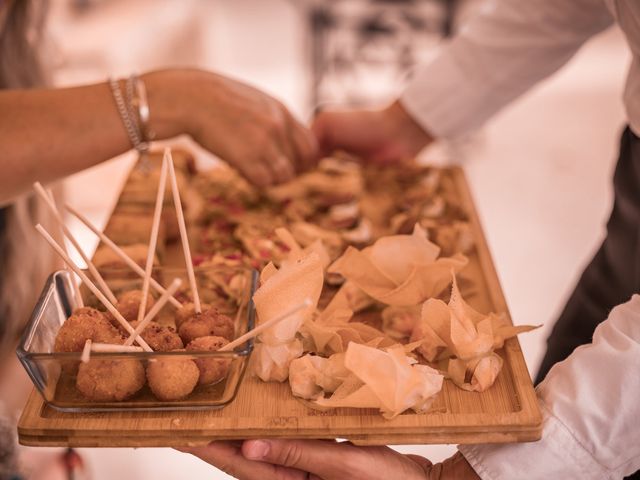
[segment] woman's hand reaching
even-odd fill
[[[256,185],[265,186],[290,179],[297,173],[312,167],[317,159],[316,141],[311,132],[297,121],[279,101],[249,86],[213,73],[197,70],[173,69],[141,75],[146,87],[150,112],[149,126],[158,140],[189,134],[204,147],[232,165]],[[0,160],[0,168],[5,174],[0,180],[0,205],[10,202],[17,196],[29,190],[34,181],[48,183],[129,151],[132,146],[108,84],[99,84],[68,88],[0,90],[0,144],[4,148]]]
[[[264,186],[289,180],[296,174],[311,168],[316,161],[317,149],[315,140],[311,132],[295,119],[282,103],[262,92],[247,85],[213,73],[197,70],[168,70],[147,74],[142,77],[147,87],[151,112],[151,128],[164,138],[188,132],[197,142],[235,167],[255,185]]]

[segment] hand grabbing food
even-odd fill
[[[142,77],[147,87],[150,107],[152,112],[150,128],[164,138],[188,132],[198,143],[224,160],[239,171],[254,184],[262,187],[291,180],[294,175],[312,167],[316,159],[316,146],[314,137],[279,101],[260,91],[240,82],[210,72],[186,70],[168,70],[150,73]]]
[[[381,110],[339,111],[332,111],[320,112],[313,121],[312,130],[316,136],[319,146],[321,155],[327,155],[336,150],[343,150],[358,156],[366,162],[378,164],[391,164],[413,159],[419,152],[423,148],[433,141],[432,136],[421,128],[407,113],[398,101],[386,108]]]

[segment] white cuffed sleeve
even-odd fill
[[[587,39],[611,25],[614,19],[602,0],[496,0],[488,3],[476,17],[471,19],[451,41],[444,45],[433,62],[416,72],[400,99],[404,108],[419,124],[437,138],[457,136],[477,127],[506,104],[564,65]]]
[[[542,439],[537,442],[516,444],[459,446],[462,453],[483,480],[574,478],[585,480],[619,479],[640,469],[640,295],[634,295],[630,301],[615,308],[594,333],[593,343],[579,347],[564,361],[554,366],[537,390],[544,418]]]

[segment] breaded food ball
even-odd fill
[[[92,359],[85,363],[81,363],[79,367],[76,382],[77,389],[88,399],[94,401],[121,401],[129,398],[135,394],[145,385],[145,371],[140,361],[132,359]]]
[[[215,297],[208,298],[208,302],[210,305],[221,313],[231,316],[238,310],[238,308],[234,301],[231,298],[220,295],[215,295]]]
[[[96,250],[92,260],[98,270],[104,278],[113,277],[122,278],[123,273],[123,269],[128,268],[127,264],[107,245],[101,245]],[[148,236],[143,244],[135,244],[121,245],[121,249],[137,264],[142,268],[145,267],[148,251]],[[132,271],[127,278],[138,279],[137,275]],[[154,265],[159,265],[159,261],[156,254],[154,257]]]
[[[160,325],[158,322],[150,321],[141,334],[143,339],[145,340],[154,351],[160,351],[165,352],[184,348],[183,342],[173,327]],[[131,325],[135,330],[138,325],[138,321],[132,321]]]
[[[194,361],[187,358],[177,358],[159,358],[149,362],[147,367],[146,374],[149,385],[153,393],[158,399],[167,401],[178,400],[186,397],[193,391],[199,380],[199,370]]]
[[[91,339],[94,342],[122,344],[123,338],[119,331],[110,322],[102,313],[89,307],[85,307],[77,310],[81,313],[73,313],[61,326],[56,336],[54,347],[54,352],[81,352],[87,339]]]
[[[195,358],[194,360],[200,371],[200,375],[199,384],[202,385],[215,383],[225,378],[227,376],[232,360],[231,356],[226,358]],[[227,339],[217,336],[206,336],[195,339],[186,346],[186,351],[218,351],[220,348],[229,343]]]
[[[176,328],[178,331],[182,323],[196,315],[195,309],[195,305],[192,303],[183,303],[182,308],[178,309],[175,315],[174,319]],[[211,309],[211,305],[205,303],[201,303],[201,308],[203,311]]]
[[[74,310],[73,310],[72,314],[75,315],[87,315],[96,318],[104,317],[107,318],[104,312],[103,312],[92,307],[86,306],[82,307],[79,307]]]
[[[130,321],[137,320],[139,307],[142,300],[142,296],[143,292],[140,290],[132,290],[121,293],[117,298],[118,302],[116,308],[126,320]],[[146,309],[144,310],[147,312],[152,308],[155,302],[152,295],[148,294],[147,297]]]
[[[214,309],[203,310],[201,314],[195,314],[180,324],[178,332],[185,345],[197,338],[207,336],[216,336],[223,337],[230,340],[234,337],[235,327],[233,319],[221,313]]]

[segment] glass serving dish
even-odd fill
[[[178,410],[215,409],[227,405],[234,399],[245,371],[249,357],[253,349],[253,339],[229,352],[209,351],[205,352],[179,351],[163,352],[91,353],[90,360],[134,360],[141,363],[145,371],[152,361],[190,359],[194,360],[215,359],[231,359],[227,376],[217,383],[196,386],[192,393],[180,400],[164,401],[155,397],[145,379],[145,385],[132,397],[122,401],[93,401],[83,396],[76,388],[77,368],[81,360],[81,352],[60,353],[54,351],[55,338],[61,326],[79,304],[77,295],[73,286],[71,274],[67,271],[57,271],[50,276],[36,305],[17,349],[17,355],[38,390],[48,405],[60,411],[71,412]],[[257,285],[257,272],[248,269],[240,271],[246,280],[245,294],[235,314],[235,338],[254,328],[255,320],[255,309],[251,299]],[[185,269],[158,268],[153,275],[166,286],[180,271],[186,282]],[[210,277],[213,272],[200,269],[196,272],[203,302],[212,295],[201,276]],[[175,308],[167,304],[159,314],[159,323],[167,324]],[[135,287],[134,280],[126,279],[128,288]],[[91,299],[83,295],[86,305],[92,305]],[[184,296],[185,292],[179,292],[176,297]]]

